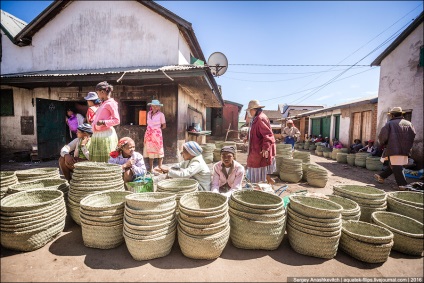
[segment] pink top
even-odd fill
[[[227,178],[225,169],[221,161],[217,163],[213,166],[213,173],[211,189],[212,192],[219,192],[219,188],[227,182],[230,187],[230,191],[241,189],[245,171],[243,166],[241,164],[234,160],[233,165],[228,172],[228,178]]]
[[[161,125],[166,123],[164,114],[163,113],[159,111],[151,117],[152,115],[152,111],[149,111],[147,117],[147,126],[156,129],[161,129]]]
[[[102,103],[96,112],[92,125],[93,131],[94,132],[104,131],[116,125],[120,125],[120,119],[118,111],[118,104],[113,98],[109,98],[108,100],[102,102]],[[102,125],[98,126],[97,123],[100,119],[105,121],[105,125]]]

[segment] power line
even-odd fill
[[[272,67],[326,67],[330,66],[337,67],[342,67],[353,66],[351,65],[332,65],[320,64],[316,65],[310,64],[293,64],[295,65],[287,64],[249,64],[245,63],[247,64],[229,64],[227,65],[242,66],[253,66]],[[370,66],[368,65],[355,65],[358,66]]]
[[[318,71],[312,72],[249,72],[233,71],[227,70],[227,73],[248,74],[263,75],[288,75],[307,74],[317,74],[327,72],[334,72],[343,70],[341,69],[337,69],[335,70]],[[359,68],[363,68],[365,67],[359,66],[357,67]],[[369,67],[369,65],[365,66],[368,67]]]

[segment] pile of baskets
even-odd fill
[[[63,193],[58,190],[46,190],[37,189],[16,193],[1,199],[0,218],[1,245],[7,248],[20,251],[32,251],[41,248],[51,241],[62,232],[65,226],[66,210]]]
[[[229,208],[231,232],[230,237],[232,242],[235,247],[245,249],[253,249],[274,250],[278,248],[282,241],[285,233],[286,213],[283,200],[279,197],[273,194],[255,190],[240,190],[233,193],[229,201]]]
[[[331,202],[332,201],[342,206],[343,207],[343,211],[341,212],[342,220],[346,221],[349,220],[358,221],[360,218],[361,210],[359,204],[354,201],[347,198],[342,197],[335,195],[327,195],[327,196]]]
[[[56,179],[60,178],[59,169],[57,168],[36,168],[32,169],[20,170],[16,171],[16,175],[20,183],[42,179]]]
[[[326,186],[328,179],[328,175],[327,170],[320,166],[317,165],[307,166],[307,173],[306,179],[309,184],[310,185],[314,187],[323,188]]]
[[[146,193],[139,193],[126,196],[126,200],[123,235],[125,240],[126,245],[133,259],[138,260],[146,260],[163,257],[169,254],[175,241],[176,229],[176,205],[175,194],[152,192]]]
[[[347,163],[347,155],[348,155],[347,153],[339,152],[338,152],[336,156],[336,161],[339,163]]]
[[[310,142],[309,141],[305,141],[303,145],[303,149],[308,150],[309,150]]]
[[[10,186],[8,190],[8,194],[12,194],[32,189],[56,190],[59,190],[63,192],[66,200],[66,198],[69,188],[69,183],[64,179],[39,179],[41,180],[37,180],[29,182],[21,183]]]
[[[208,164],[213,162],[214,160],[214,151],[216,148],[214,143],[207,143],[201,145],[202,151],[202,155],[205,162],[206,163]]]
[[[122,177],[122,169],[120,165],[114,164],[91,162],[81,162],[75,164],[75,168],[70,183],[68,195],[68,206],[71,217],[80,226],[80,201],[87,196],[95,193],[107,191],[125,191],[124,184]]]
[[[310,163],[310,152],[304,152],[296,151],[292,153],[292,157],[295,159],[300,159],[302,160],[302,164],[309,163]]]
[[[328,259],[332,258],[336,255],[341,234],[342,224],[341,213],[343,210],[342,206],[332,201],[320,198],[296,195],[289,197],[287,231],[289,242],[292,248],[298,253],[305,255]]]
[[[288,182],[295,183],[299,182],[302,178],[303,174],[302,167],[302,160],[300,159],[293,159],[283,158],[281,162],[279,174],[279,176],[282,181]]]
[[[0,174],[0,199],[1,199],[7,195],[8,190],[9,186],[10,186],[14,185],[18,183],[18,180],[15,171],[1,171]]]
[[[176,179],[166,179],[159,182],[158,181],[157,188],[156,192],[162,192],[175,194],[176,196],[177,208],[178,204],[181,197],[188,193],[196,192],[198,189],[199,184],[196,180],[192,179],[178,178],[174,178]]]
[[[330,148],[325,147],[322,149],[323,153],[323,157],[327,158],[331,158],[331,152],[332,152]]]
[[[424,194],[420,192],[410,192],[404,191],[406,192],[391,192],[387,193],[387,202],[388,206],[387,210],[391,212],[397,213],[414,219],[419,221],[423,223],[424,221]]]
[[[293,152],[291,144],[282,144],[280,143],[276,145],[276,155],[282,157],[288,158],[292,158],[292,154]]]
[[[388,212],[374,212],[372,215],[372,223],[384,227],[391,231],[394,235],[394,241],[393,250],[395,250],[407,254],[417,256],[423,256],[424,244],[423,223],[413,219],[396,213]]]
[[[123,224],[125,197],[128,195],[133,193],[131,192],[109,191],[92,194],[82,199],[80,203],[80,220],[81,224],[83,241],[85,246],[100,249],[110,249],[119,246],[124,241],[123,236]]]
[[[311,151],[317,150],[316,149],[316,145],[312,143],[313,144],[310,144],[308,149]]]
[[[370,157],[370,153],[364,152],[359,152],[355,154],[355,166],[361,167],[365,168],[366,166],[366,160],[369,155]]]
[[[380,157],[373,156],[370,156],[366,157],[366,169],[373,171],[381,171],[383,166],[382,162],[380,161]]]
[[[355,159],[356,155],[354,154],[348,154],[346,157],[347,161],[347,165],[348,164],[352,166],[356,165],[355,164]]]
[[[320,144],[318,145],[316,145],[315,154],[318,156],[323,156],[323,151],[324,145]]]
[[[304,145],[304,143],[302,142],[296,142],[294,146],[295,149],[303,149]]]
[[[393,239],[394,237],[393,233],[388,229],[372,224],[360,221],[343,221],[342,232],[339,247],[342,250],[353,257],[361,261],[369,263],[384,263],[388,258],[394,243]]]
[[[195,259],[215,259],[219,257],[227,244],[230,234],[230,229],[228,213],[228,206],[227,197],[220,194],[209,192],[197,192],[184,195],[181,199],[179,203],[178,228],[178,240],[182,253],[187,257]]]
[[[385,211],[387,208],[387,196],[385,191],[372,187],[367,186],[351,185],[335,185],[333,188],[333,194],[350,199],[354,201],[360,205],[361,211],[360,220],[366,222],[370,222],[371,218],[371,214],[376,211]]]
[[[337,153],[341,152],[341,149],[335,148],[334,147],[331,153],[331,158],[334,160],[338,159],[337,158]]]

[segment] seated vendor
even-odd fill
[[[208,166],[205,162],[202,156],[202,149],[198,143],[193,141],[190,141],[183,144],[183,149],[181,153],[184,160],[180,163],[171,167],[170,169],[162,168],[163,173],[168,173],[168,176],[172,178],[193,178],[199,182],[199,191],[210,191],[211,178],[211,174]]]
[[[242,180],[244,179],[244,175],[245,171],[243,166],[238,162],[234,160],[236,149],[232,146],[224,146],[221,150],[221,161],[215,164],[213,168],[213,172],[212,183],[211,188],[212,192],[220,193],[230,198],[232,192],[236,190],[242,189]]]

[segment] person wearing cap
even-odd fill
[[[402,166],[408,164],[408,155],[410,154],[413,144],[415,138],[416,132],[411,122],[403,118],[404,113],[401,107],[393,107],[388,113],[390,119],[381,130],[378,136],[379,144],[385,147],[385,148],[382,154],[382,160],[388,160],[389,164],[383,172],[379,174],[375,174],[374,177],[379,183],[384,183],[384,180],[392,174],[394,174],[395,179],[399,189],[403,190],[407,189],[407,183]]]
[[[282,130],[282,135],[285,144],[290,144],[292,145],[292,149],[294,149],[294,146],[295,142],[300,135],[300,131],[295,127],[293,122],[292,120],[288,120],[286,123],[286,125]]]
[[[166,122],[164,114],[160,111],[160,107],[164,105],[158,100],[151,100],[153,101],[147,104],[152,108],[147,114],[147,128],[144,137],[144,142],[143,155],[145,158],[149,158],[149,171],[151,172],[153,169],[153,165],[154,159],[158,159],[158,166],[157,171],[162,173],[162,163],[164,155],[163,141],[162,130],[166,128]]]
[[[199,191],[210,191],[211,181],[211,174],[210,170],[208,166],[205,162],[202,156],[202,149],[198,143],[193,141],[190,141],[183,144],[183,149],[181,153],[184,160],[180,164],[175,165],[168,169],[164,168],[161,170],[165,173],[168,173],[168,177],[175,178],[192,178],[198,181],[199,185]]]
[[[86,161],[90,160],[90,155],[88,150],[91,140],[91,135],[93,134],[91,125],[86,123],[85,123],[77,127],[77,137],[68,144],[61,149],[59,161],[59,166],[66,180],[70,181],[74,166],[76,162]],[[70,153],[73,151],[73,154]]]
[[[111,97],[113,89],[112,86],[105,81],[97,84],[95,90],[98,96],[102,101],[102,103],[96,112],[92,123],[93,133],[92,139],[89,150],[90,150],[90,156],[92,161],[103,162],[108,162],[109,158],[109,153],[116,148],[115,147],[118,142],[118,138],[114,126],[119,125],[120,123],[120,119],[118,111],[118,103]]]
[[[212,178],[211,191],[216,193],[220,193],[230,198],[232,192],[236,190],[242,189],[242,183],[244,176],[245,171],[243,166],[238,162],[234,160],[236,149],[232,146],[224,146],[221,150],[221,161],[217,162],[213,167],[213,174]]]
[[[101,102],[96,92],[89,92],[86,97],[83,98],[86,100],[89,107],[86,114],[86,119],[87,123],[91,124],[94,120],[94,116],[100,106]]]
[[[377,148],[374,144],[374,140],[368,140],[367,144],[362,148],[358,151],[361,152],[365,152],[373,154],[377,149]]]
[[[275,138],[270,125],[269,119],[263,112],[264,106],[261,106],[258,100],[251,100],[248,105],[247,112],[248,116],[251,118],[248,136],[247,177],[251,183],[269,182],[270,176],[275,170],[275,159],[276,151]]]

